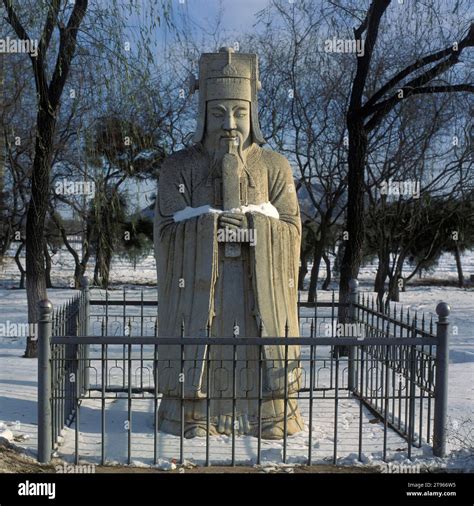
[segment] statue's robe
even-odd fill
[[[288,336],[298,336],[297,284],[301,228],[298,203],[291,168],[283,156],[253,144],[249,149],[241,181],[241,205],[271,203],[278,211],[279,219],[256,212],[246,212],[249,226],[256,230],[256,246],[241,242],[241,255],[235,258],[225,257],[225,244],[217,240],[219,213],[209,212],[181,221],[175,221],[174,214],[185,209],[206,206],[222,210],[222,179],[219,170],[211,170],[211,160],[203,146],[199,144],[171,155],[161,167],[155,217],[155,247],[158,275],[158,336],[180,336],[184,324],[184,335],[189,337],[206,336],[209,329],[211,337],[232,337],[237,322],[239,337],[257,337],[263,327],[262,336],[285,337],[285,325],[288,325]],[[205,346],[185,345],[184,350],[184,366],[182,370],[181,348],[177,346],[158,346],[158,390],[163,394],[158,417],[159,429],[179,435],[181,423],[181,379],[184,383],[184,418],[186,430],[195,426],[206,427],[206,396],[209,383],[211,433],[215,433],[220,416],[232,417],[232,401],[219,398],[233,396],[233,346],[210,346],[210,352]],[[287,348],[287,373],[285,378],[285,346],[262,346],[262,429],[279,424],[283,429],[284,411],[284,392],[293,397],[300,387],[302,369],[299,363],[299,347],[294,345]],[[256,434],[258,422],[258,400],[252,399],[259,396],[259,346],[237,346],[236,391],[236,417],[245,421],[246,433]],[[304,429],[296,400],[290,399],[287,404],[287,429],[290,434]],[[207,359],[210,359],[210,376],[208,382]]]

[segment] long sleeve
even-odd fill
[[[268,175],[269,201],[279,212],[279,220],[257,213],[251,213],[250,224],[256,231],[257,245],[252,249],[252,276],[258,314],[263,322],[265,336],[284,337],[287,324],[289,337],[299,337],[297,298],[297,282],[301,233],[301,225],[297,198],[290,166],[286,158],[269,151],[264,158],[267,167]],[[285,379],[283,374],[284,368],[285,346],[265,346],[265,355],[270,368],[268,382],[274,392],[281,393],[284,388]],[[301,371],[298,366],[299,346],[292,346],[288,348],[289,370],[289,391],[298,390],[301,377]]]
[[[180,156],[173,156],[164,164],[160,175],[155,217],[154,240],[158,279],[158,335],[165,337],[180,337],[181,323],[184,321],[186,335],[205,336],[207,326],[214,314],[214,289],[217,273],[217,215],[210,213],[178,222],[174,222],[174,213],[183,209],[191,204],[190,191],[180,191],[181,185],[189,185],[189,172],[181,162]],[[181,372],[180,359],[180,346],[161,346],[159,352],[160,360],[164,361],[159,369],[159,390],[165,394],[178,388],[178,376]],[[191,368],[194,360],[202,360],[205,355],[205,346],[186,345],[185,356],[187,362],[185,388],[186,394],[199,396],[202,382],[202,369]]]
[[[268,184],[270,201],[278,211],[280,216],[280,220],[296,227],[298,234],[301,235],[301,223],[299,207],[292,171],[287,159],[276,153],[270,152],[265,158],[268,169]]]

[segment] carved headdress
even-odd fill
[[[258,111],[257,92],[261,86],[258,76],[258,63],[256,54],[235,53],[232,48],[221,48],[218,53],[202,53],[199,63],[199,80],[195,80],[192,91],[199,90],[199,104],[196,131],[194,137],[194,142],[201,142],[205,133],[206,104],[208,100],[225,99],[236,99],[250,101],[252,140],[260,145],[265,143],[258,123]]]

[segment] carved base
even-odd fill
[[[276,420],[262,419],[262,426],[261,433],[262,439],[278,440],[284,438],[284,421],[280,419]],[[224,435],[232,435],[232,416],[226,415],[216,417],[211,417],[211,422],[209,425],[209,436]],[[248,420],[246,415],[237,415],[236,420],[236,435],[246,435],[258,437],[258,423],[254,420]],[[201,420],[188,420],[184,424],[184,438],[205,437],[207,433],[207,427],[205,419]],[[181,422],[167,418],[160,412],[158,423],[158,429],[163,432],[178,436],[181,434]],[[299,412],[298,407],[287,419],[287,434],[292,435],[304,430],[304,422]]]

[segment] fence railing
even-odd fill
[[[40,461],[49,461],[52,449],[57,446],[59,437],[64,426],[68,426],[74,421],[81,398],[88,389],[88,347],[73,341],[74,337],[88,334],[88,312],[89,308],[88,299],[89,293],[86,287],[79,295],[60,306],[55,311],[49,301],[40,301],[40,318],[38,326],[38,453]],[[51,340],[51,336],[70,336],[71,340],[62,345],[54,344]]]
[[[424,315],[397,312],[397,308],[386,304],[382,311],[367,294],[359,293],[357,281],[352,281],[348,321],[338,322],[337,316],[340,305],[333,294],[330,301],[300,302],[300,332],[302,336],[248,337],[198,337],[186,336],[185,325],[179,337],[158,337],[157,302],[146,298],[142,290],[138,298],[124,292],[119,300],[106,292],[104,299],[91,298],[87,285],[78,297],[53,313],[51,303],[42,302],[39,326],[39,416],[38,458],[42,462],[48,462],[63,427],[75,423],[74,453],[77,462],[81,454],[81,405],[86,403],[100,411],[100,462],[105,463],[108,459],[106,446],[108,409],[111,402],[121,399],[126,402],[127,440],[127,463],[133,460],[134,405],[140,400],[150,400],[153,431],[153,464],[161,458],[159,410],[164,397],[178,403],[180,411],[178,454],[180,462],[185,462],[187,448],[192,448],[192,443],[186,439],[185,411],[195,399],[188,396],[183,382],[166,391],[158,382],[159,371],[171,365],[169,359],[162,359],[162,346],[176,345],[179,352],[177,366],[183,377],[191,369],[203,366],[206,371],[227,370],[227,388],[217,392],[211,387],[212,375],[208,373],[202,399],[206,433],[204,446],[190,452],[207,466],[218,459],[212,457],[213,438],[209,430],[214,423],[213,403],[227,403],[232,423],[226,433],[230,439],[232,465],[242,461],[236,406],[243,401],[255,407],[251,445],[258,465],[262,459],[262,405],[270,399],[282,402],[285,410],[281,450],[283,463],[302,451],[292,447],[287,428],[288,410],[296,401],[305,420],[307,447],[304,458],[309,465],[314,461],[316,429],[321,422],[318,417],[324,408],[332,429],[331,461],[337,463],[340,441],[340,433],[346,399],[357,403],[357,424],[356,451],[360,461],[369,442],[364,431],[368,412],[382,425],[381,454],[384,461],[388,456],[387,443],[392,432],[407,441],[407,457],[412,458],[412,448],[420,448],[423,443],[431,445],[435,456],[444,456],[446,452],[446,429],[449,305],[440,302],[437,307],[436,334],[433,320],[428,321]],[[186,359],[185,348],[192,345],[206,346],[207,352],[201,361]],[[265,346],[284,346],[285,354],[283,362],[277,364],[266,356]],[[288,388],[292,372],[300,378],[298,390]],[[292,346],[301,346],[298,360],[290,360]],[[270,376],[282,371],[279,388],[268,387],[277,383]]]

